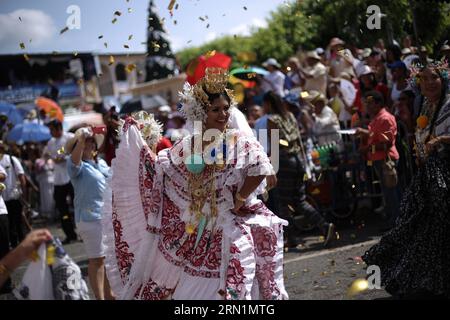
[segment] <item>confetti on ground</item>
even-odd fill
[[[25,48],[25,46],[23,42],[22,41],[19,45],[22,50],[26,49]]]
[[[69,29],[67,26],[61,30],[60,33],[61,34],[62,34],[68,31]]]
[[[347,292],[347,296],[350,297],[352,297],[368,289],[368,281],[365,279],[356,279],[350,286]]]

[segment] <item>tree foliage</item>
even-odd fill
[[[215,40],[199,47],[184,49],[176,54],[183,68],[192,59],[211,50],[217,50],[233,57],[233,66],[245,64],[237,59],[239,52],[248,51],[256,53],[257,57],[256,63],[260,63],[269,57],[273,57],[282,62],[297,52],[299,48],[310,50],[320,46],[325,48],[332,37],[338,36],[350,44],[354,44],[361,48],[373,46],[377,39],[382,38],[387,42],[390,34],[399,44],[406,35],[415,35],[413,21],[413,10],[415,14],[418,39],[416,45],[423,45],[436,50],[450,33],[450,4],[445,2],[417,0],[340,0],[336,1],[322,0],[299,0],[286,4],[282,4],[267,18],[267,27],[253,30],[251,37],[227,36]],[[367,9],[370,5],[378,5],[385,16],[381,20],[381,30],[369,30],[366,24],[368,16]]]

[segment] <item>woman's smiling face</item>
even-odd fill
[[[211,105],[207,111],[207,117],[205,125],[206,129],[217,129],[221,131],[225,131],[230,115],[230,104],[224,96],[220,96],[212,101]]]

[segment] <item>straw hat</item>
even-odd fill
[[[82,127],[84,128],[79,128],[75,133],[74,137],[68,140],[64,148],[66,153],[66,154],[70,154],[73,150],[73,149],[81,134],[82,134],[87,131],[85,130],[90,130],[90,128],[86,127]],[[104,141],[105,137],[103,134],[94,134],[93,137],[95,141],[97,149],[100,149]]]
[[[270,66],[268,65],[274,66],[278,68],[282,67],[281,66],[276,59],[272,58],[270,58],[266,60],[262,65],[265,67]]]
[[[320,61],[321,59],[321,58],[315,50],[314,51],[310,51],[306,54],[306,58],[308,58],[315,59]]]

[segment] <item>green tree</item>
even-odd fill
[[[156,8],[151,0],[149,5],[147,47],[146,70],[146,81],[150,81],[156,79],[162,79],[174,74],[176,69],[176,64],[175,57],[170,48],[170,44],[166,38],[166,33],[160,20],[156,12]]]

